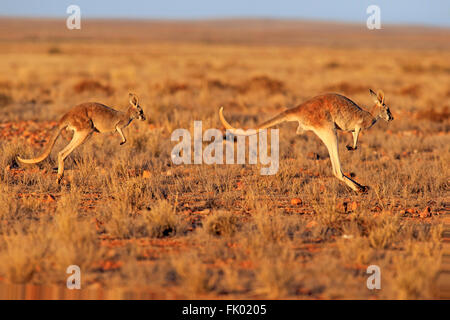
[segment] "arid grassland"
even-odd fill
[[[65,297],[99,298],[326,299],[423,299],[444,297],[439,274],[444,268],[444,219],[449,207],[450,118],[450,30],[384,26],[382,31],[368,31],[363,26],[267,21],[151,22],[83,21],[82,30],[65,30],[65,20],[45,21],[1,19],[0,32],[0,297],[50,298]],[[333,176],[326,146],[312,132],[296,135],[296,123],[280,124],[280,167],[276,175],[260,176],[260,165],[174,165],[169,154],[176,143],[170,140],[172,131],[180,127],[193,131],[193,120],[203,120],[203,129],[222,128],[217,114],[222,105],[228,119],[234,126],[249,128],[320,93],[333,92],[344,94],[365,109],[373,106],[368,88],[383,90],[395,120],[389,123],[382,121],[361,135],[357,151],[349,152],[345,147],[351,140],[351,133],[340,133],[339,153],[343,169],[360,183],[371,186],[367,194],[356,194]],[[125,132],[129,141],[121,147],[119,134],[96,134],[66,159],[66,175],[60,187],[56,183],[56,154],[71,138],[69,131],[58,140],[50,157],[38,165],[18,165],[15,156],[33,157],[40,152],[60,116],[74,105],[88,101],[97,101],[121,110],[128,106],[128,92],[137,93],[148,120],[132,122]],[[67,266],[79,265],[82,273],[82,291],[66,290]],[[382,271],[381,290],[368,290],[366,267],[377,264]]]

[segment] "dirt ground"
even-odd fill
[[[249,299],[419,299],[442,298],[446,294],[441,276],[447,269],[448,233],[444,233],[444,220],[449,208],[450,113],[450,29],[390,26],[372,32],[359,25],[267,20],[176,22],[84,21],[81,30],[66,30],[64,20],[26,20],[2,18],[0,24],[0,298],[50,298]],[[223,129],[218,117],[218,108],[224,105],[226,117],[234,126],[250,128],[320,93],[333,92],[343,94],[367,110],[373,105],[368,89],[383,90],[395,120],[389,123],[380,120],[371,130],[362,132],[357,151],[349,152],[345,146],[351,142],[351,133],[339,133],[339,150],[343,171],[371,189],[365,194],[356,194],[333,176],[326,146],[311,131],[297,136],[295,123],[280,124],[280,166],[276,175],[260,176],[261,165],[173,165],[171,133],[180,127],[193,131],[194,120],[203,120],[203,130],[211,128]],[[96,134],[66,159],[66,175],[61,185],[56,185],[56,154],[71,138],[70,132],[63,133],[49,158],[35,166],[16,163],[15,156],[31,157],[40,153],[61,115],[79,102],[95,101],[123,110],[128,106],[128,92],[137,93],[148,120],[132,122],[125,132],[129,141],[121,147],[118,133]],[[379,265],[382,277],[380,290],[369,290],[366,285],[368,265]],[[81,267],[82,290],[67,290],[68,265]]]

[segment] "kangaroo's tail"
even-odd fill
[[[236,135],[245,136],[249,136],[254,135],[265,129],[286,121],[289,121],[288,116],[285,112],[281,113],[273,118],[261,124],[254,129],[244,130],[235,128],[230,125],[224,117],[223,114],[223,107],[221,107],[219,111],[219,115],[221,123],[223,124],[225,128],[233,134]]]
[[[42,161],[48,157],[55,143],[61,132],[66,126],[67,125],[60,125],[53,134],[50,141],[47,144],[44,149],[43,153],[39,156],[35,158],[31,159],[24,159],[18,156],[17,157],[18,160],[23,163],[29,164],[38,163]]]

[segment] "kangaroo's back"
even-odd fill
[[[334,123],[340,128],[345,129],[350,127],[362,118],[364,111],[356,103],[344,96],[334,93],[328,93],[311,98],[298,106],[288,111],[288,113],[299,118],[305,126],[314,128],[328,126]]]
[[[71,109],[61,118],[60,122],[72,128],[79,130],[85,129],[93,126],[102,131],[101,129],[106,129],[109,131],[115,130],[115,126],[120,119],[123,113],[100,103],[91,102],[87,102],[75,106]]]

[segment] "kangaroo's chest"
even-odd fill
[[[358,123],[359,122],[354,119],[343,117],[339,117],[334,120],[336,128],[336,129],[344,131],[354,131],[358,124]]]
[[[118,121],[106,121],[102,119],[92,119],[93,125],[96,131],[97,131],[101,133],[113,132],[116,130],[117,122]]]
[[[102,119],[97,121],[93,121],[94,126],[97,131],[103,133],[112,132],[116,131],[116,128],[119,127],[122,129],[126,127],[131,123],[132,119],[121,120],[113,119],[115,120],[106,121]]]
[[[354,131],[357,127],[361,127],[361,124],[364,119],[364,115],[358,110],[354,110],[354,108],[349,107],[339,110],[333,114],[333,118],[335,125],[338,130],[347,131]]]

